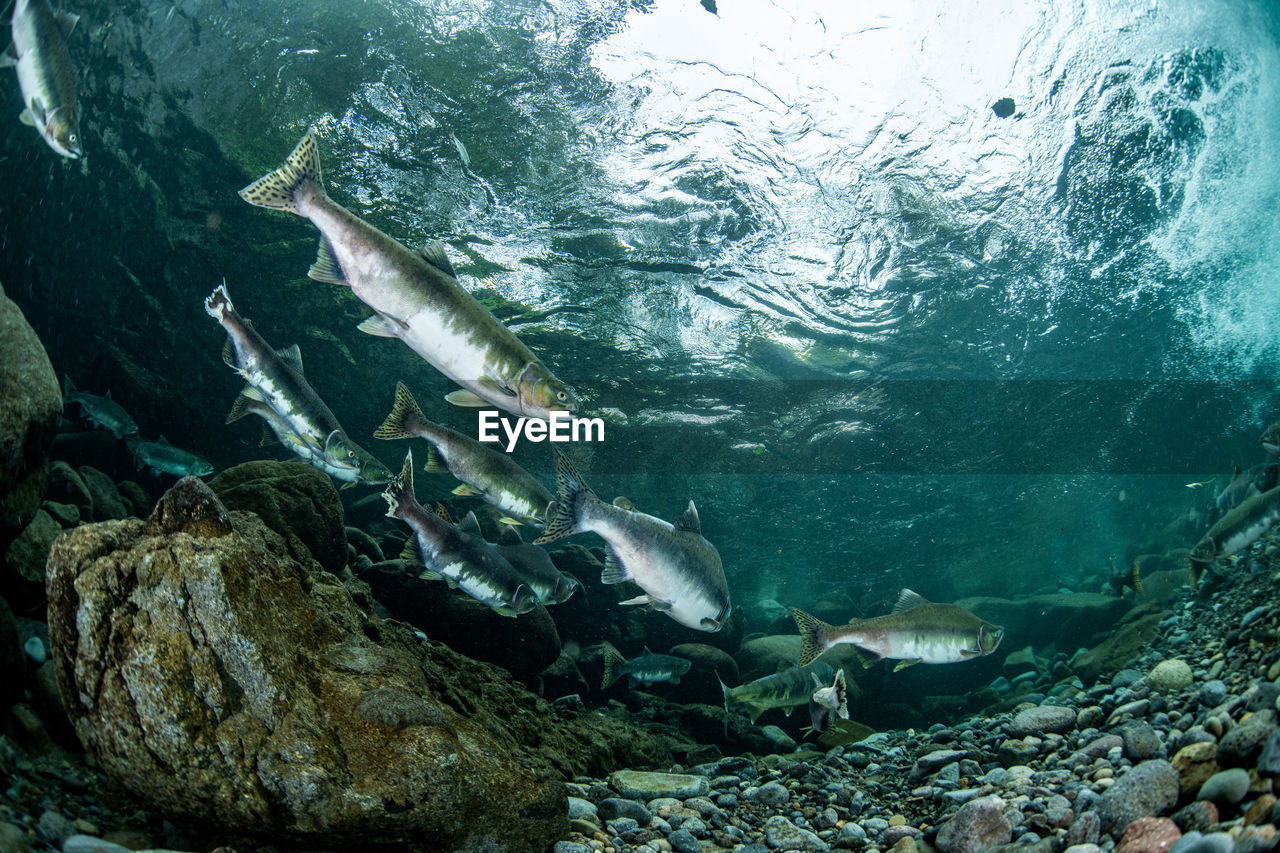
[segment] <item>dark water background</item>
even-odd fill
[[[443,238],[463,279],[609,422],[605,445],[580,449],[579,466],[603,497],[626,493],[640,509],[673,519],[691,496],[723,557],[737,603],[772,597],[796,605],[838,593],[869,616],[906,585],[932,598],[1099,588],[1109,558],[1193,544],[1215,486],[1185,486],[1262,459],[1256,436],[1280,411],[1275,376],[1280,348],[1280,161],[1280,14],[1270,2],[1065,2],[966,4],[721,3],[715,16],[694,0],[643,2],[136,2],[70,4],[83,18],[68,44],[79,70],[85,161],[62,161],[16,119],[22,100],[10,73],[0,93],[0,231],[0,280],[44,340],[57,369],[98,394],[110,387],[143,428],[226,465],[261,456],[256,426],[222,424],[240,383],[218,358],[224,335],[201,302],[224,276],[235,304],[277,346],[300,343],[309,378],[358,441],[369,435],[389,409],[396,379],[408,382],[431,416],[472,432],[475,413],[445,406],[446,383],[403,345],[354,330],[369,311],[346,291],[305,279],[317,232],[306,220],[248,207],[234,192],[281,161],[310,124],[319,128],[327,187],[335,198],[411,246]],[[546,447],[522,446],[519,459],[551,482]],[[363,441],[395,468],[404,445]],[[453,485],[419,484],[423,498]],[[467,145],[466,168],[449,133]]]

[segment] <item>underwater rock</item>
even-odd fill
[[[1077,712],[1068,707],[1052,705],[1042,705],[1019,712],[1008,725],[1008,730],[1011,737],[1020,738],[1029,735],[1043,736],[1048,733],[1065,733],[1071,731],[1076,725]]]
[[[338,579],[290,556],[284,541],[251,513],[225,514],[213,493],[196,478],[185,478],[166,494],[148,521],[129,519],[80,527],[58,541],[49,562],[50,631],[62,696],[79,739],[107,773],[152,807],[186,819],[328,848],[432,839],[442,849],[545,850],[565,828],[564,793],[545,754],[564,747],[547,709],[490,669],[415,638],[408,629],[360,612]],[[515,740],[518,733],[530,739],[530,749]]]
[[[1132,605],[1125,600],[1097,593],[1058,593],[1032,596],[1016,600],[993,597],[970,597],[957,600],[956,604],[1003,628],[1006,638],[1035,638],[1036,645],[1043,646],[1051,643],[1060,649],[1074,649],[1099,632],[1110,631]]]
[[[43,498],[48,484],[47,459],[63,408],[61,392],[50,360],[41,342],[19,308],[0,288],[0,547],[7,545],[26,523]]]
[[[800,851],[813,851],[813,853],[822,853],[830,848],[813,832],[799,827],[785,816],[776,815],[765,821],[764,828],[766,843],[771,850]]]
[[[937,848],[944,853],[977,853],[1009,842],[1012,837],[1012,827],[1003,813],[1003,801],[997,797],[985,797],[965,803],[950,819],[939,828],[937,836]]]
[[[1130,613],[1102,643],[1075,657],[1070,664],[1086,685],[1093,683],[1104,673],[1120,670],[1156,637],[1159,624],[1166,615],[1164,611],[1146,612],[1135,610]]]
[[[1257,757],[1268,740],[1277,731],[1277,722],[1275,710],[1264,709],[1247,716],[1222,737],[1217,749],[1216,758],[1218,764],[1223,767],[1247,766]]]
[[[678,799],[685,799],[704,796],[710,791],[709,783],[706,777],[672,773],[654,772],[626,769],[616,771],[609,776],[609,784],[625,798],[647,801],[661,797],[672,797]]]
[[[10,544],[4,556],[5,576],[4,585],[14,604],[24,611],[26,607],[38,604],[44,598],[45,566],[49,552],[55,540],[63,532],[61,527],[44,509],[37,509],[30,522]]]
[[[113,480],[105,473],[91,466],[86,465],[78,469],[78,473],[90,494],[94,513],[93,517],[95,521],[118,519],[127,517],[129,513],[125,503],[122,499]]]
[[[1157,816],[1170,809],[1176,804],[1179,794],[1178,772],[1167,760],[1155,759],[1140,763],[1118,779],[1103,795],[1098,806],[1103,831],[1120,832],[1131,822],[1141,817]]]
[[[1240,802],[1249,791],[1250,783],[1250,777],[1248,772],[1242,768],[1237,767],[1218,772],[1205,781],[1196,795],[1196,799],[1221,804],[1234,804]]]
[[[341,502],[330,478],[316,468],[299,461],[280,462],[261,460],[241,464],[225,470],[210,482],[209,486],[230,509],[256,513],[269,528],[282,536],[289,545],[289,553],[297,559],[312,556],[328,571],[337,573],[346,565],[348,553]]]
[[[1167,818],[1144,817],[1134,821],[1125,829],[1115,849],[1117,853],[1163,853],[1181,838],[1182,832],[1174,822]]]
[[[20,641],[17,623],[10,607],[6,600],[0,596],[0,673],[6,674],[0,680],[0,713],[22,697],[23,675],[26,669],[25,655]]]
[[[80,519],[93,519],[93,505],[91,493],[78,472],[63,460],[56,460],[49,465],[49,483],[48,494],[50,498],[73,506],[78,510]]]
[[[668,649],[666,653],[692,661],[692,667],[682,676],[677,693],[684,701],[717,704],[724,700],[720,680],[729,685],[739,684],[738,664],[735,659],[724,650],[702,643],[682,643]]]
[[[1191,685],[1193,678],[1190,666],[1183,659],[1171,658],[1161,662],[1152,669],[1148,676],[1148,682],[1152,688],[1159,692],[1164,693],[1185,689]]]
[[[515,618],[501,615],[442,582],[422,580],[400,559],[375,564],[360,571],[360,577],[369,584],[375,596],[394,618],[405,622],[467,657],[500,665],[526,684],[534,684],[541,673],[556,662],[561,650],[560,638],[555,624],[546,607],[539,605]]]

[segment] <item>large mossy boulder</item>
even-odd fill
[[[58,539],[49,560],[49,627],[63,700],[80,741],[110,775],[149,805],[168,814],[294,844],[332,848],[395,844],[445,850],[543,851],[567,831],[562,776],[600,765],[592,735],[556,720],[547,706],[495,669],[418,638],[406,626],[382,620],[357,607],[346,586],[311,560],[295,558],[284,541],[252,514],[227,511],[203,482],[186,477],[165,494],[148,520],[128,519],[83,526]],[[624,731],[614,731],[616,757],[644,761],[641,750],[662,751],[653,743],[630,744]]]
[[[56,375],[43,345],[17,305],[0,290],[0,548],[6,546],[30,520],[43,498],[48,479],[47,458],[62,412],[63,402]]]
[[[210,487],[229,509],[253,512],[272,530],[281,535],[295,558],[313,557],[329,572],[339,572],[346,564],[348,554],[342,505],[331,479],[318,469],[299,461],[283,462],[260,460],[241,464],[228,469],[210,481]]]

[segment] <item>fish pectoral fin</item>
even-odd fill
[[[484,492],[472,485],[464,482],[452,490],[451,494],[461,497],[473,497],[482,496]]]
[[[358,330],[367,334],[375,336],[394,338],[400,338],[404,329],[404,324],[384,315],[376,314],[356,325]]]
[[[28,110],[29,116],[34,126],[41,128],[46,128],[48,114],[44,104],[37,98],[32,98],[28,106]]]
[[[899,661],[894,667],[893,672],[897,672],[908,667],[912,666],[921,662],[920,657],[915,659],[904,659]]]
[[[54,16],[62,32],[64,38],[69,37],[80,20],[80,15],[65,11],[55,11]]]
[[[463,389],[451,392],[445,396],[445,400],[454,406],[475,408],[491,406],[492,403],[480,397],[473,392]]]
[[[511,388],[505,383],[499,380],[489,376],[483,376],[478,379],[478,383],[488,389],[497,394],[502,394],[511,397],[518,397],[517,391]]]
[[[967,659],[973,657],[980,656],[982,652],[978,649],[960,649],[959,653],[962,658]]]
[[[18,117],[21,123],[29,127],[36,127],[36,122],[30,109],[29,108],[23,110]]]
[[[20,58],[17,52],[16,43],[10,42],[3,54],[0,54],[0,67],[10,67],[16,65]]]
[[[498,614],[506,617],[515,618],[518,614],[514,609],[506,605],[500,605],[492,608],[493,611]]]
[[[648,594],[643,594],[633,598],[619,602],[619,606],[627,606],[646,605],[651,603]]]

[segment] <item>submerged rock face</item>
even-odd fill
[[[63,406],[57,378],[44,347],[18,307],[0,290],[0,547],[6,545],[30,519],[43,497],[48,481],[47,454],[54,437]]]
[[[341,501],[330,478],[318,469],[299,461],[280,462],[260,460],[233,466],[220,474],[208,484],[228,508],[256,513],[269,528],[284,537],[291,555],[298,559],[312,557],[328,571],[338,572],[345,566],[348,554]]]
[[[412,842],[449,850],[543,851],[566,829],[563,786],[553,780],[544,744],[518,742],[510,733],[557,728],[531,698],[490,669],[361,612],[337,578],[291,556],[285,543],[253,514],[228,513],[199,479],[185,478],[166,494],[148,521],[129,519],[81,527],[57,541],[49,562],[50,631],[63,699],[78,736],[107,772],[156,809],[240,831],[330,847]]]

